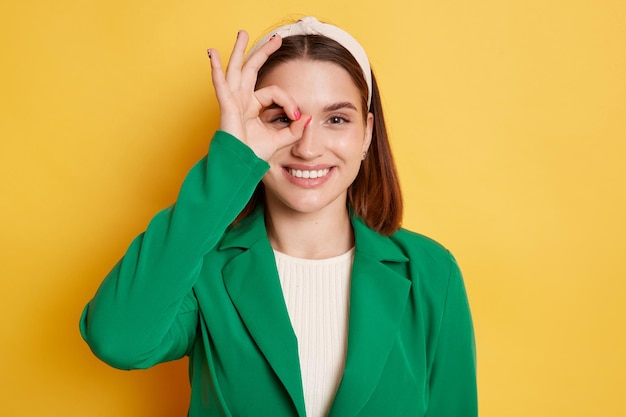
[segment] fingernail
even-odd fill
[[[210,60],[211,57],[211,50],[209,49],[207,49],[207,55]]]
[[[296,121],[301,119],[301,114],[299,110],[297,108],[294,112],[294,116]]]
[[[304,127],[306,127],[310,124],[312,120],[312,116],[310,117],[309,118],[306,122],[305,121]]]
[[[241,31],[240,29],[237,33],[237,40],[239,38]]]
[[[277,33],[274,33],[269,39],[269,41],[272,41],[275,37],[276,39]]]

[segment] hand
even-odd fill
[[[244,64],[244,54],[248,41],[248,33],[240,30],[225,73],[218,53],[214,48],[208,51],[211,58],[212,79],[220,109],[220,129],[231,134],[249,146],[258,157],[268,161],[276,151],[297,141],[301,136],[305,127],[310,122],[311,116],[301,115],[293,98],[276,86],[268,86],[255,91],[258,72],[269,56],[281,46],[283,40],[277,35],[260,47]],[[267,107],[274,103],[284,109],[286,115],[293,121],[288,127],[278,130],[263,123],[259,116],[263,108]]]

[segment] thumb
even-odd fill
[[[303,136],[305,128],[310,124],[312,120],[312,116],[307,114],[303,114],[298,120],[291,123],[287,129],[282,129],[277,145],[278,149],[291,145],[299,140]]]

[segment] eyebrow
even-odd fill
[[[351,109],[355,111],[358,111],[355,105],[350,102],[339,102],[335,103],[325,106],[323,109],[324,112],[330,112],[339,110],[344,109]],[[275,109],[283,110],[283,107],[275,103],[273,103],[263,109],[263,111]]]
[[[344,109],[351,109],[355,111],[357,111],[357,109],[355,105],[350,102],[339,102],[337,103],[331,104],[324,107],[324,112],[330,112],[339,110]]]

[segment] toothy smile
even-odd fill
[[[305,179],[309,178],[313,179],[323,177],[328,174],[330,170],[329,168],[317,170],[306,170],[294,169],[288,168],[287,170],[289,174],[297,178],[305,178]]]

